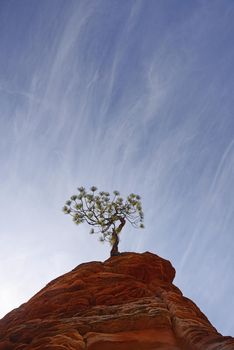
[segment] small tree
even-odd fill
[[[78,195],[72,195],[63,208],[64,213],[72,216],[74,223],[78,225],[85,222],[92,226],[90,233],[93,234],[98,233],[100,242],[108,241],[112,247],[110,255],[114,256],[119,254],[118,248],[119,240],[119,235],[127,221],[130,222],[133,227],[140,228],[144,228],[143,221],[144,216],[143,215],[142,207],[139,195],[134,194],[130,194],[125,201],[123,199],[118,191],[114,191],[111,199],[109,192],[97,192],[97,187],[94,186],[90,188],[90,192],[87,192],[84,187],[78,187]]]

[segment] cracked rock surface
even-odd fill
[[[6,315],[0,322],[0,350],[36,350],[40,349],[55,350],[69,349],[74,350],[174,350],[234,350],[234,338],[220,335],[206,317],[192,301],[182,295],[181,291],[172,283],[175,275],[175,271],[170,262],[151,253],[147,252],[142,254],[136,253],[123,253],[104,262],[93,262],[82,264],[70,272],[52,281],[26,303]]]

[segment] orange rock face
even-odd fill
[[[234,338],[221,336],[193,302],[183,296],[179,289],[172,284],[175,274],[175,270],[169,262],[151,253],[147,252],[142,254],[134,253],[123,253],[104,262],[93,262],[82,264],[70,272],[54,280],[27,302],[5,316],[0,322],[0,350],[36,350],[40,349],[55,350],[69,349],[74,350],[170,350],[234,350]]]

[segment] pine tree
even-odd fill
[[[109,192],[97,192],[98,188],[93,185],[88,193],[84,187],[78,187],[78,194],[71,196],[69,200],[67,200],[63,208],[63,212],[72,216],[74,223],[78,225],[86,222],[92,227],[90,233],[93,234],[99,234],[99,240],[102,242],[108,241],[112,247],[110,255],[114,256],[119,254],[118,248],[119,240],[119,235],[126,223],[129,222],[134,228],[144,228],[143,221],[144,217],[142,209],[141,200],[140,196],[133,193],[128,196],[125,201],[118,191],[114,191],[112,197]]]

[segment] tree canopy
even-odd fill
[[[91,234],[99,234],[99,240],[103,242],[107,241],[112,245],[111,256],[118,255],[119,234],[127,221],[135,228],[144,228],[143,220],[144,216],[141,203],[141,199],[139,195],[132,193],[124,200],[118,191],[113,191],[112,195],[108,192],[100,191],[99,193],[97,187],[92,186],[88,192],[84,187],[78,187],[78,194],[72,195],[69,200],[67,200],[63,208],[63,212],[72,216],[74,223],[78,225],[83,223],[87,223],[92,227],[90,231]]]

